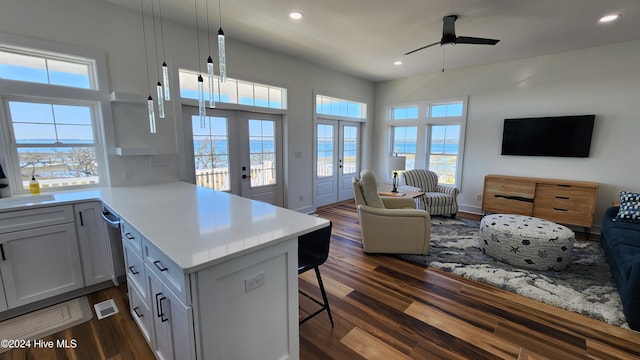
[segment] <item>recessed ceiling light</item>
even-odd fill
[[[620,15],[618,14],[610,14],[605,16],[604,16],[598,20],[600,21],[598,22],[605,23],[614,21],[618,19]]]
[[[303,18],[303,13],[299,11],[293,11],[289,13],[289,17],[294,20],[299,20]]]
[[[394,65],[398,66],[403,64],[403,62],[399,60],[398,60],[394,62]]]

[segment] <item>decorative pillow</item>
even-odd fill
[[[361,178],[360,183],[363,195],[364,200],[367,205],[378,208],[384,208],[384,205],[378,193],[377,188],[377,184],[375,176],[371,171],[367,170],[363,170],[361,174]]]
[[[617,216],[615,220],[631,222],[640,222],[640,193],[636,193],[624,191],[620,191],[620,209]]]

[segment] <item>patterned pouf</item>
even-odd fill
[[[572,254],[575,235],[571,229],[547,220],[527,216],[504,214],[494,214],[483,217],[481,221],[478,240],[484,253],[506,263],[523,268],[537,270],[561,270],[567,267],[572,261]]]

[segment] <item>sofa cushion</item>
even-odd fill
[[[620,208],[615,220],[618,221],[636,222],[636,223],[640,222],[640,194],[626,191],[620,191]]]
[[[364,170],[361,174],[360,184],[362,192],[363,197],[365,202],[368,206],[379,208],[385,208],[384,204],[378,193],[377,188],[377,182],[375,176],[372,172],[368,170]]]

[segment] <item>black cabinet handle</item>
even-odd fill
[[[561,211],[565,211],[565,212],[569,210],[565,209],[559,208],[554,208],[554,210]]]
[[[161,264],[159,260],[157,260],[152,263],[157,267],[155,268],[157,268],[162,272],[169,270],[165,266]]]
[[[140,313],[139,312],[139,307],[135,307],[133,310],[136,316],[139,318],[144,316],[144,314]]]
[[[164,297],[162,293],[158,293],[155,295],[156,299],[156,309],[157,317],[161,318],[161,321],[164,322],[168,321],[168,319],[164,313],[164,311],[162,307],[162,301],[167,299]]]
[[[130,234],[132,233],[125,233],[125,237],[130,240],[134,240],[136,238],[132,235]]]
[[[84,226],[83,215],[82,216],[82,211],[79,211],[80,223],[81,226]]]
[[[0,244],[0,248],[1,256],[3,261],[6,261],[5,252],[4,253],[4,248],[3,244]]]
[[[134,266],[130,266],[129,269],[132,274],[137,275],[140,273],[136,271]]]

